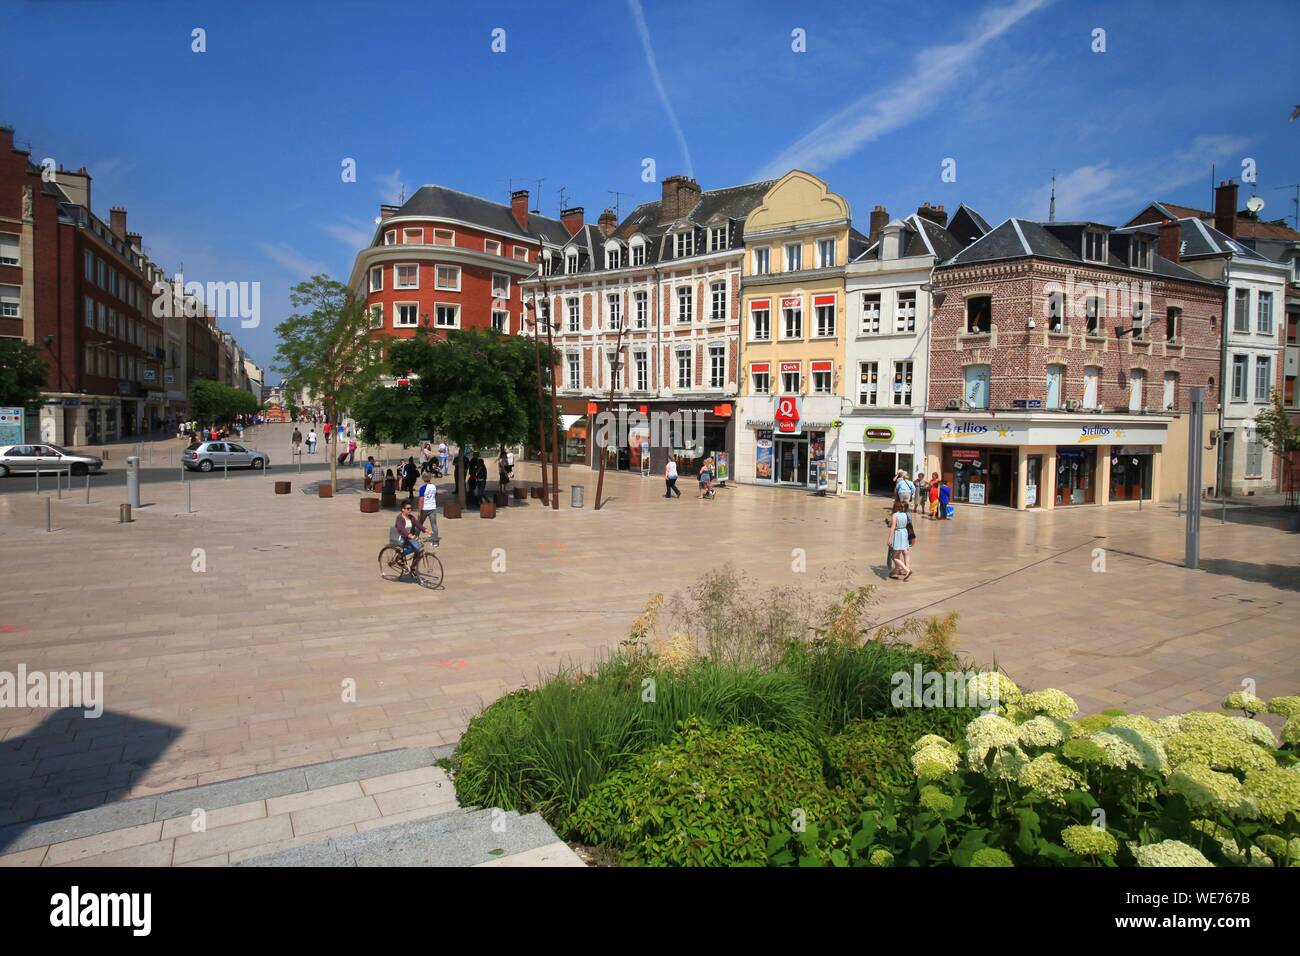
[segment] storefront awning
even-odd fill
[[[567,432],[572,428],[574,424],[583,420],[586,416],[565,414],[560,416],[561,431]]]

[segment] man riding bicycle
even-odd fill
[[[411,501],[405,501],[402,505],[394,526],[398,536],[401,540],[403,554],[413,556],[410,565],[413,573],[423,555],[423,551],[420,536],[425,530],[423,525],[419,518],[413,514]]]

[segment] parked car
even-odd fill
[[[67,473],[78,476],[102,472],[103,460],[96,456],[76,454],[56,445],[47,444],[0,446],[0,478],[12,474],[33,474],[38,471],[44,474]]]
[[[203,442],[197,448],[185,450],[182,454],[182,462],[187,469],[209,472],[215,468],[234,467],[249,467],[260,470],[270,464],[269,456],[257,450],[247,448],[241,444],[227,440]]]

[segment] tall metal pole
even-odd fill
[[[623,336],[626,326],[626,322],[620,320],[619,332],[616,341],[616,347],[613,360],[610,364],[611,374],[611,381],[609,403],[609,415],[614,416],[614,405],[619,371],[621,367],[621,352]],[[594,506],[595,510],[600,510],[602,503],[603,482],[605,474],[607,455],[602,447],[598,476],[598,481]],[[597,431],[593,429],[593,435]]]
[[[551,447],[551,466],[552,470],[551,493],[552,510],[559,510],[559,487],[558,474],[559,440],[556,389],[555,358],[553,339],[553,322],[548,320],[547,328],[548,344],[548,360],[547,369],[550,380],[551,430],[552,434]],[[542,288],[545,294],[545,283]]]
[[[544,428],[544,405],[541,378],[539,309],[535,292],[533,298],[535,362],[538,409],[538,432],[543,504],[548,500],[548,486],[546,447]]]
[[[1188,504],[1186,522],[1185,553],[1185,568],[1196,570],[1199,566],[1200,525],[1202,498],[1200,491],[1201,478],[1204,406],[1205,388],[1193,386],[1190,390],[1189,435],[1187,492]]]

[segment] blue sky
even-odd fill
[[[509,183],[532,190],[543,176],[540,208],[556,216],[561,185],[591,220],[622,191],[622,211],[658,195],[659,184],[641,181],[643,159],[654,159],[659,178],[690,169],[705,189],[748,182],[797,166],[816,172],[847,198],[862,229],[874,203],[904,215],[922,202],[973,205],[995,224],[1011,214],[1046,218],[1049,178],[1057,175],[1058,215],[1120,223],[1153,197],[1204,207],[1210,203],[1211,166],[1240,180],[1243,158],[1255,160],[1266,219],[1291,214],[1290,192],[1275,187],[1300,181],[1300,122],[1287,119],[1300,100],[1299,17],[1295,2],[1142,4],[1023,0],[960,3],[872,2],[799,4],[745,0],[445,4],[441,3],[47,2],[7,0],[5,14],[8,58],[0,114],[35,155],[92,171],[96,214],[120,203],[156,261],[190,280],[262,282],[261,326],[231,329],[259,363],[270,364],[290,285],[319,270],[345,281],[359,246],[369,239],[379,204],[431,181],[505,202]],[[191,52],[191,29],[206,30],[207,52]],[[356,159],[357,182],[341,181],[343,159]],[[944,159],[956,160],[956,182],[941,180]],[[791,50],[795,29],[806,31],[806,53]],[[490,49],[497,28],[505,30],[505,53]],[[1097,28],[1105,30],[1105,53],[1091,52]]]

